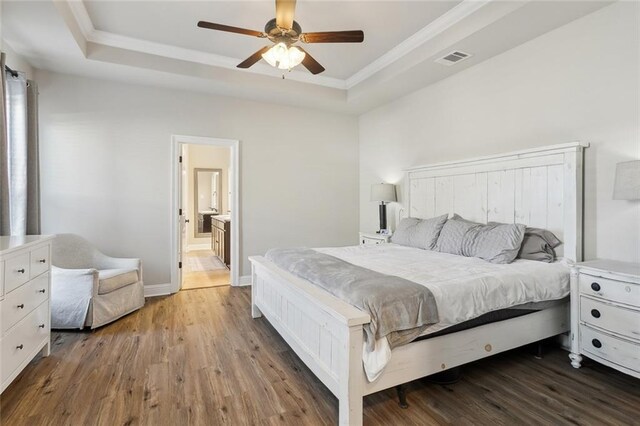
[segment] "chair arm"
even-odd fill
[[[110,269],[134,269],[138,271],[138,276],[139,280],[142,280],[141,260],[137,258],[117,258],[103,255],[96,259],[96,266],[99,270]]]
[[[52,265],[51,270],[51,278],[52,293],[58,285],[65,286],[64,290],[70,290],[70,286],[75,288],[78,290],[83,290],[88,287],[91,288],[92,293],[95,297],[98,293],[99,276],[97,270],[93,268],[83,269],[66,269],[57,267]]]

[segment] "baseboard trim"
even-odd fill
[[[171,294],[173,287],[171,283],[166,283],[166,284],[144,285],[144,297],[146,298],[151,297],[162,296]]]
[[[249,275],[243,275],[245,276],[240,276],[239,281],[237,286],[250,286],[251,284],[251,276]]]

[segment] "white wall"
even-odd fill
[[[615,166],[617,162],[640,158],[639,59],[640,52],[638,22],[639,6],[637,2],[618,2],[429,87],[363,115],[359,118],[360,156],[360,229],[376,229],[378,208],[369,199],[369,184],[382,181],[399,182],[405,167],[580,140],[592,143],[585,155],[585,258],[599,257],[640,262],[640,202],[612,201]]]
[[[187,204],[186,208],[190,218],[187,228],[187,241],[188,245],[211,244],[211,237],[203,238],[196,238],[194,232],[197,227],[198,219],[197,211],[194,211],[195,206],[194,199],[194,168],[212,168],[221,170],[221,189],[222,200],[220,210],[221,214],[226,214],[229,209],[229,196],[228,192],[229,184],[230,148],[213,146],[191,144],[186,146],[188,150],[187,161],[187,175],[188,185]]]
[[[356,118],[312,110],[98,80],[38,71],[36,75],[40,93],[40,112],[43,232],[75,232],[85,236],[108,254],[119,256],[139,256],[144,261],[145,284],[169,283],[170,279],[170,140],[172,134],[203,136],[240,140],[240,178],[241,274],[249,274],[248,255],[261,254],[274,246],[319,246],[356,244],[358,227],[358,142]]]

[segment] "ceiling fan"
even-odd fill
[[[364,34],[362,30],[348,31],[339,31],[303,33],[301,27],[294,19],[296,0],[275,0],[276,10],[276,18],[268,21],[263,32],[203,21],[198,22],[198,27],[270,39],[275,45],[263,47],[238,65],[237,68],[249,68],[263,58],[271,65],[280,69],[286,69],[290,70],[301,63],[306,68],[313,74],[319,74],[326,69],[319,63],[300,46],[294,46],[296,42],[311,43],[361,43],[364,39]]]

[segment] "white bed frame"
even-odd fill
[[[362,363],[363,325],[370,321],[369,315],[308,282],[279,268],[261,256],[252,256],[252,315],[255,319],[264,315],[301,359],[339,400],[339,424],[344,425],[362,425],[363,396],[530,343],[569,331],[569,317],[567,304],[527,315],[429,339],[417,341],[393,350],[392,358],[379,378],[373,382],[367,382]],[[569,261],[581,261],[582,241],[582,166],[583,150],[588,144],[570,143],[505,154],[412,168],[407,170],[402,201],[404,211],[411,217],[427,218],[446,213],[457,213],[470,220],[481,221],[515,222],[550,229],[564,241],[563,256]]]

